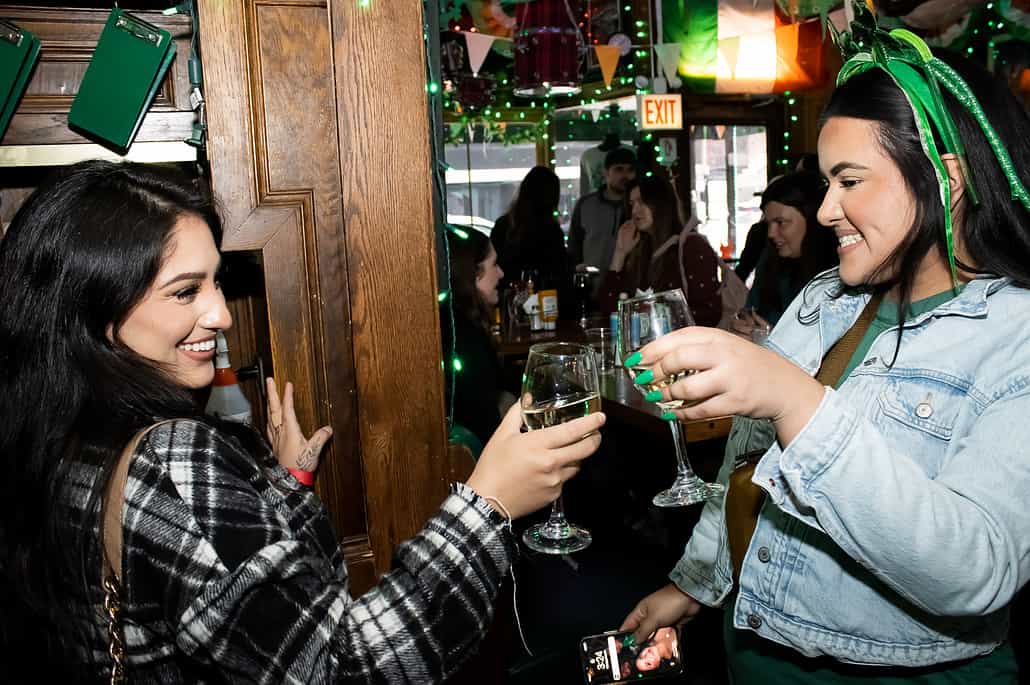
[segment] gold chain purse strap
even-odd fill
[[[128,474],[129,464],[139,442],[154,428],[169,421],[161,421],[139,432],[128,444],[122,454],[109,482],[101,518],[101,547],[103,563],[101,573],[104,596],[103,608],[107,621],[109,652],[112,662],[110,684],[115,685],[125,685],[128,681],[126,670],[126,651],[122,620],[123,616],[122,587],[109,554],[107,532],[108,507],[115,503],[122,503],[124,499],[124,489]],[[116,521],[119,532],[117,545],[113,551],[121,552],[120,517],[121,508],[119,505]]]
[[[112,660],[112,664],[110,681],[111,685],[123,685],[128,682],[125,673],[125,647],[121,622],[122,606],[120,585],[105,555],[105,571],[103,579],[104,597],[104,611],[107,618],[109,649],[109,654]]]

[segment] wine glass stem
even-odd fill
[[[673,438],[677,461],[677,476],[680,478],[687,477],[689,478],[694,476],[693,470],[687,457],[685,427],[683,423],[679,421],[671,421],[669,423]]]
[[[550,527],[554,530],[558,530],[566,526],[567,524],[564,513],[563,504],[563,500],[560,495],[552,504],[551,510],[547,524]]]

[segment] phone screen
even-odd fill
[[[591,685],[627,681],[679,673],[683,671],[678,628],[666,627],[658,630],[640,645],[636,644],[632,632],[612,632],[582,638],[580,652],[585,681]]]

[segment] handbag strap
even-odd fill
[[[826,354],[815,377],[822,385],[834,387],[838,384],[853,355],[874,319],[882,298],[882,294],[877,294],[870,299],[856,321],[830,349]]]
[[[746,552],[750,545],[760,512],[766,500],[766,492],[754,484],[751,479],[758,462],[767,450],[759,449],[738,456],[735,460],[734,469],[730,474],[724,503],[725,523],[734,581],[738,581]],[[823,385],[835,386],[839,381],[850,360],[875,317],[882,295],[876,295],[869,301],[854,324],[830,349],[824,357],[815,378]]]
[[[140,442],[150,431],[168,421],[161,421],[150,426],[136,434],[125,447],[113,471],[104,499],[101,514],[101,549],[102,563],[101,576],[104,593],[104,613],[107,620],[108,640],[108,650],[112,661],[110,685],[123,685],[128,682],[126,671],[126,654],[122,622],[123,609],[120,560],[122,547],[121,526],[121,509],[131,458]],[[108,526],[108,514],[117,514],[113,526]],[[114,541],[108,535],[109,527],[113,529]],[[117,568],[112,560],[112,556],[119,560]]]

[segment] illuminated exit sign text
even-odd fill
[[[680,94],[650,94],[639,96],[638,105],[638,118],[640,129],[645,130],[677,130],[682,128],[682,106]]]

